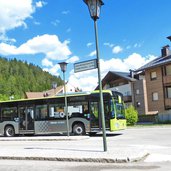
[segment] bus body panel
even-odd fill
[[[70,130],[71,129],[72,131],[72,129],[74,125],[74,124],[79,123],[80,123],[84,124],[85,130],[85,132],[90,132],[91,128],[90,130],[90,121],[85,118],[78,118],[76,117],[74,118],[75,117],[69,119]]]
[[[126,129],[126,120],[124,119],[111,119],[110,122],[110,131],[115,131],[119,130]]]
[[[66,118],[65,120],[55,120],[39,121],[35,121],[35,134],[41,134],[56,133],[60,133],[67,132],[66,122]],[[90,132],[90,122],[85,118],[79,118],[75,117],[77,118],[70,118],[69,121],[69,132],[72,132],[72,128],[74,125],[74,124],[78,123],[82,123],[84,125],[85,129],[86,132]]]
[[[0,123],[0,134],[3,135],[4,135],[5,127],[8,126],[12,126],[14,128],[15,132],[15,134],[19,134],[19,122],[13,121],[4,121]]]
[[[64,120],[53,120],[49,121],[48,120],[44,121],[35,121],[35,134],[42,134],[46,133],[44,134],[51,133],[57,133],[64,132],[66,129],[66,121]]]

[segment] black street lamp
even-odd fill
[[[100,66],[99,53],[98,42],[98,38],[97,23],[97,19],[99,19],[100,11],[102,5],[104,5],[103,1],[101,0],[83,0],[86,4],[88,7],[90,14],[91,17],[94,21],[95,36],[96,44],[96,50],[97,60],[98,76],[99,87],[100,103],[100,108],[102,124],[103,136],[103,141],[104,151],[107,151],[106,133],[105,121],[104,110],[103,96],[102,89],[101,75]]]
[[[64,111],[66,115],[67,130],[67,136],[69,136],[69,128],[68,113],[67,101],[66,92],[66,88],[65,77],[65,73],[67,68],[67,64],[69,63],[63,62],[57,64],[61,65],[60,66],[61,70],[63,73],[64,88],[64,92],[65,104],[65,109],[64,107],[65,110]]]
[[[171,36],[168,36],[167,39],[169,39],[171,42]]]

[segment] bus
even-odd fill
[[[102,130],[102,123],[100,111],[99,92],[97,89],[96,91],[88,92],[70,93],[66,94],[67,98],[67,110],[65,110],[65,100],[63,94],[51,97],[46,97],[34,99],[29,99],[13,100],[0,102],[0,135],[11,137],[17,135],[25,135],[29,134],[36,135],[47,134],[64,133],[68,132],[77,135],[83,135],[87,133],[94,134]],[[103,90],[104,106],[104,110],[106,130],[113,131],[124,129],[126,128],[125,110],[122,96],[119,92],[107,90]],[[68,111],[68,122],[69,128],[67,128],[67,122],[66,115],[63,111]]]

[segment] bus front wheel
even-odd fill
[[[15,135],[15,131],[13,127],[11,126],[6,126],[5,129],[5,136],[8,137],[13,137]]]
[[[73,131],[74,135],[85,135],[85,128],[83,124],[82,123],[78,123],[73,126]]]

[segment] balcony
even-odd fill
[[[132,102],[132,96],[123,96],[124,103],[125,102]]]
[[[169,76],[163,76],[163,83],[166,84],[171,84],[171,75],[167,75]]]
[[[167,109],[171,109],[171,99],[170,98],[166,98],[168,99],[165,99],[165,108]]]

